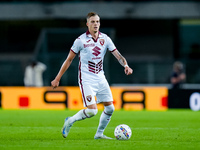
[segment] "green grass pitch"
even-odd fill
[[[75,114],[78,111],[62,110],[4,110],[0,109],[0,150],[28,150],[32,149],[37,150],[80,150],[84,149],[91,150],[106,150],[104,149],[113,150],[185,150],[200,150],[200,112],[194,112],[190,110],[184,110],[152,111],[124,111],[122,110],[114,112],[111,121],[105,131],[105,135],[109,136],[114,138],[114,130],[116,126],[123,123],[129,125],[132,130],[132,135],[131,139],[126,141],[112,140],[95,140],[94,137],[98,124],[100,115],[102,111],[99,111],[97,115],[92,118],[77,122],[73,125],[67,138],[65,140],[61,134],[61,130],[65,117]]]

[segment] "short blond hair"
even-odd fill
[[[95,12],[89,12],[87,15],[86,20],[88,21],[89,18],[93,16],[97,16],[95,15],[100,16]]]

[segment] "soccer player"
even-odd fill
[[[105,34],[99,31],[100,25],[100,18],[98,14],[93,12],[89,12],[87,16],[87,23],[88,31],[79,36],[75,41],[66,59],[62,65],[59,72],[55,78],[51,83],[54,89],[59,86],[59,82],[61,78],[64,73],[69,67],[78,52],[80,58],[79,65],[79,72],[78,76],[79,80],[79,85],[82,95],[84,106],[88,108],[81,110],[74,115],[66,118],[63,127],[61,131],[64,138],[66,138],[70,130],[70,129],[74,122],[82,120],[88,118],[90,118],[96,115],[98,111],[97,107],[97,103],[103,103],[104,107],[104,110],[101,115],[98,128],[96,133],[94,137],[96,139],[113,139],[106,136],[103,133],[106,127],[110,121],[110,119],[114,110],[113,99],[109,85],[105,77],[103,69],[103,63],[104,55],[108,49],[117,59],[121,65],[125,68],[124,70],[126,75],[132,74],[132,69],[128,65],[126,60],[119,52],[116,48],[111,39]],[[94,100],[96,95],[97,101]]]

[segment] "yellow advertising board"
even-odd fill
[[[0,95],[1,107],[4,109],[65,109],[67,108],[71,110],[75,110],[84,108],[83,105],[81,93],[79,87],[59,87],[53,91],[52,87],[39,87],[41,88],[35,87],[0,87]],[[111,85],[111,90],[113,95],[114,105],[116,110],[122,109],[129,110],[144,110],[142,109],[151,110],[165,110],[168,108],[167,105],[168,89],[165,87],[112,87]],[[98,109],[103,109],[103,105],[98,105]]]

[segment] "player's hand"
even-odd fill
[[[126,75],[131,75],[133,71],[129,66],[126,66],[124,70]]]
[[[55,79],[51,82],[51,84],[53,88],[54,89],[58,87],[59,85],[59,81]]]

